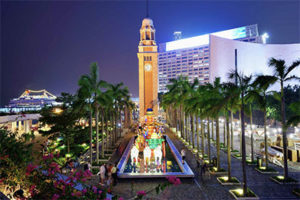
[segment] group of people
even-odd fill
[[[104,164],[100,166],[100,169],[97,175],[100,175],[100,185],[109,187],[114,186],[117,184],[117,172],[118,170],[116,164]]]

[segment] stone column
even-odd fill
[[[25,120],[24,123],[24,131],[25,133],[29,133],[30,132],[29,125],[29,120]]]
[[[11,131],[14,132],[16,131],[17,127],[17,123],[18,122],[15,121],[11,122]]]
[[[23,128],[22,125],[22,121],[18,121],[18,133],[22,133]]]

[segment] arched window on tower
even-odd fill
[[[151,39],[154,40],[155,40],[154,36],[154,32],[151,32]]]
[[[146,36],[146,40],[151,40],[151,35],[150,31],[145,32],[147,33]]]

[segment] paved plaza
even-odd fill
[[[169,187],[164,192],[157,196],[155,190],[152,190],[159,184],[168,180],[163,179],[125,179],[119,180],[119,184],[113,188],[113,193],[121,196],[126,199],[130,199],[134,197],[137,191],[143,190],[147,192],[150,191],[147,196],[149,199],[176,199],[180,200],[185,199],[205,199],[209,200],[224,199],[234,199],[227,190],[239,187],[237,186],[223,186],[217,182],[216,175],[209,175],[207,174],[200,178],[200,171],[197,167],[197,164],[194,156],[173,133],[168,130],[166,134],[168,135],[178,150],[185,148],[187,152],[187,157],[186,159],[189,165],[195,174],[195,179],[181,179],[182,183],[181,185]],[[247,175],[249,188],[253,190],[261,199],[298,199],[292,192],[292,188],[300,187],[296,185],[280,185],[271,181],[269,178],[272,175],[261,174],[254,169],[255,166],[247,166]],[[242,170],[241,161],[235,158],[232,158],[232,175],[236,177],[242,182]],[[227,154],[221,150],[221,167],[227,169]],[[121,142],[126,143],[135,133],[128,133]],[[300,173],[291,171],[290,174],[293,178],[300,180]],[[283,173],[283,169],[271,164],[269,165],[281,173]],[[215,156],[215,149],[212,145],[212,157]],[[116,160],[118,156],[114,155],[112,161]],[[98,181],[98,178],[94,181]]]

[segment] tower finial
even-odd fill
[[[149,16],[149,4],[148,6],[149,2],[150,1],[146,0],[146,18],[150,17]]]

